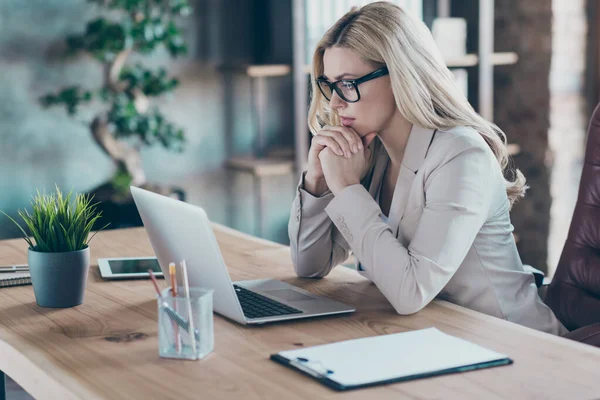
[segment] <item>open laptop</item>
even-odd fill
[[[214,311],[219,314],[242,324],[258,324],[311,317],[354,312],[355,308],[321,296],[316,295],[281,281],[269,279],[232,282],[207,216],[202,208],[132,186],[131,192],[157,258],[164,274],[168,277],[168,266],[171,261],[178,265],[179,261],[186,260],[190,287],[206,287],[214,290],[213,299]],[[178,286],[182,284],[178,273]]]

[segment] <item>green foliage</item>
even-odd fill
[[[112,179],[111,184],[116,193],[122,196],[126,196],[129,192],[131,183],[132,185],[132,178],[130,174],[120,165]]]
[[[40,99],[42,104],[46,107],[57,104],[64,103],[68,113],[71,116],[75,115],[77,110],[77,106],[82,103],[91,101],[93,94],[89,91],[84,91],[78,86],[73,86],[64,89],[55,95],[50,94],[44,96]]]
[[[171,123],[169,123],[156,107],[145,113],[139,113],[134,105],[134,101],[126,96],[118,96],[107,115],[107,119],[111,128],[114,132],[115,138],[137,137],[146,145],[150,146],[159,143],[165,148],[176,151],[182,151],[185,140],[183,130],[177,128]]]
[[[162,67],[155,72],[144,68],[141,64],[137,63],[132,67],[126,67],[121,71],[120,78],[121,81],[127,82],[127,91],[130,92],[135,88],[137,88],[143,92],[146,96],[158,96],[173,90],[178,86],[179,82],[176,78],[168,78],[166,70]]]
[[[67,252],[85,249],[95,234],[88,239],[89,234],[95,222],[100,218],[102,213],[95,210],[98,203],[92,203],[92,197],[78,194],[73,197],[71,191],[65,196],[56,185],[56,192],[48,195],[38,193],[31,201],[32,213],[26,210],[19,210],[18,213],[25,223],[31,234],[32,238],[27,233],[20,224],[3,211],[1,212],[17,225],[32,250],[42,252]],[[106,228],[107,224],[99,230]]]
[[[131,13],[142,12],[146,12],[153,7],[161,11],[161,13],[170,13],[175,15],[179,14],[185,16],[190,14],[191,10],[187,0],[170,0],[166,1],[162,0],[155,1],[141,0],[90,0],[91,2],[99,4],[111,9],[121,9]]]
[[[66,41],[69,54],[74,54],[83,50],[89,52],[101,62],[107,62],[112,61],[119,52],[126,49],[126,33],[123,26],[118,23],[111,22],[103,18],[98,18],[88,23],[86,30],[82,35],[71,35],[67,37]]]
[[[84,34],[67,36],[67,44],[70,54],[83,50],[88,52],[102,62],[112,61],[119,52],[128,49],[146,54],[150,53],[162,44],[174,58],[187,53],[187,48],[174,20],[178,16],[187,16],[192,12],[187,0],[88,0],[112,10],[120,10],[123,18],[117,22],[101,17],[88,22]]]
[[[83,34],[67,36],[66,40],[68,53],[86,52],[109,68],[118,54],[126,50],[146,54],[151,53],[160,46],[165,47],[173,58],[187,53],[187,49],[176,23],[176,18],[188,16],[191,11],[188,0],[87,0],[111,11],[111,18],[99,17],[88,22]],[[141,114],[135,107],[135,99],[141,96],[156,97],[172,92],[179,83],[177,79],[168,77],[164,67],[153,72],[138,63],[132,66],[125,65],[119,73],[118,82],[107,83],[96,91],[84,90],[77,85],[63,89],[56,94],[48,94],[40,98],[41,104],[46,107],[63,104],[70,116],[75,116],[80,106],[89,102],[94,98],[108,105],[107,121],[115,138],[137,137],[142,144],[150,146],[158,144],[170,150],[181,151],[185,142],[184,132],[166,120],[155,107]]]

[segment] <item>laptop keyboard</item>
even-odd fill
[[[256,318],[287,315],[290,314],[298,314],[303,313],[302,311],[286,305],[244,288],[233,284],[244,314],[248,318]]]

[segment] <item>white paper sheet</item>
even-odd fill
[[[464,340],[444,333],[435,328],[358,339],[301,349],[281,352],[278,354],[290,360],[297,360],[298,357],[309,360],[296,362],[322,374],[329,370],[334,371],[326,376],[345,386],[358,385],[460,367],[508,358],[505,355],[491,351]]]

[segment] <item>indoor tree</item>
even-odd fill
[[[176,22],[177,18],[187,16],[192,12],[188,0],[87,0],[107,11],[102,15],[88,21],[83,33],[67,36],[66,41],[67,54],[72,55],[85,52],[102,64],[104,77],[102,87],[95,89],[83,88],[77,85],[62,88],[58,93],[45,95],[40,100],[44,106],[64,105],[68,114],[74,118],[80,106],[95,100],[103,105],[101,109],[89,123],[92,136],[105,153],[115,162],[117,169],[110,185],[116,194],[126,192],[130,183],[140,187],[146,183],[146,177],[141,163],[140,150],[142,146],[161,145],[170,150],[181,151],[185,142],[184,131],[167,120],[157,107],[151,106],[151,98],[171,92],[178,86],[178,80],[169,76],[164,68],[153,70],[146,68],[142,63],[129,60],[136,54],[148,55],[162,46],[174,58],[187,53],[187,49]]]

